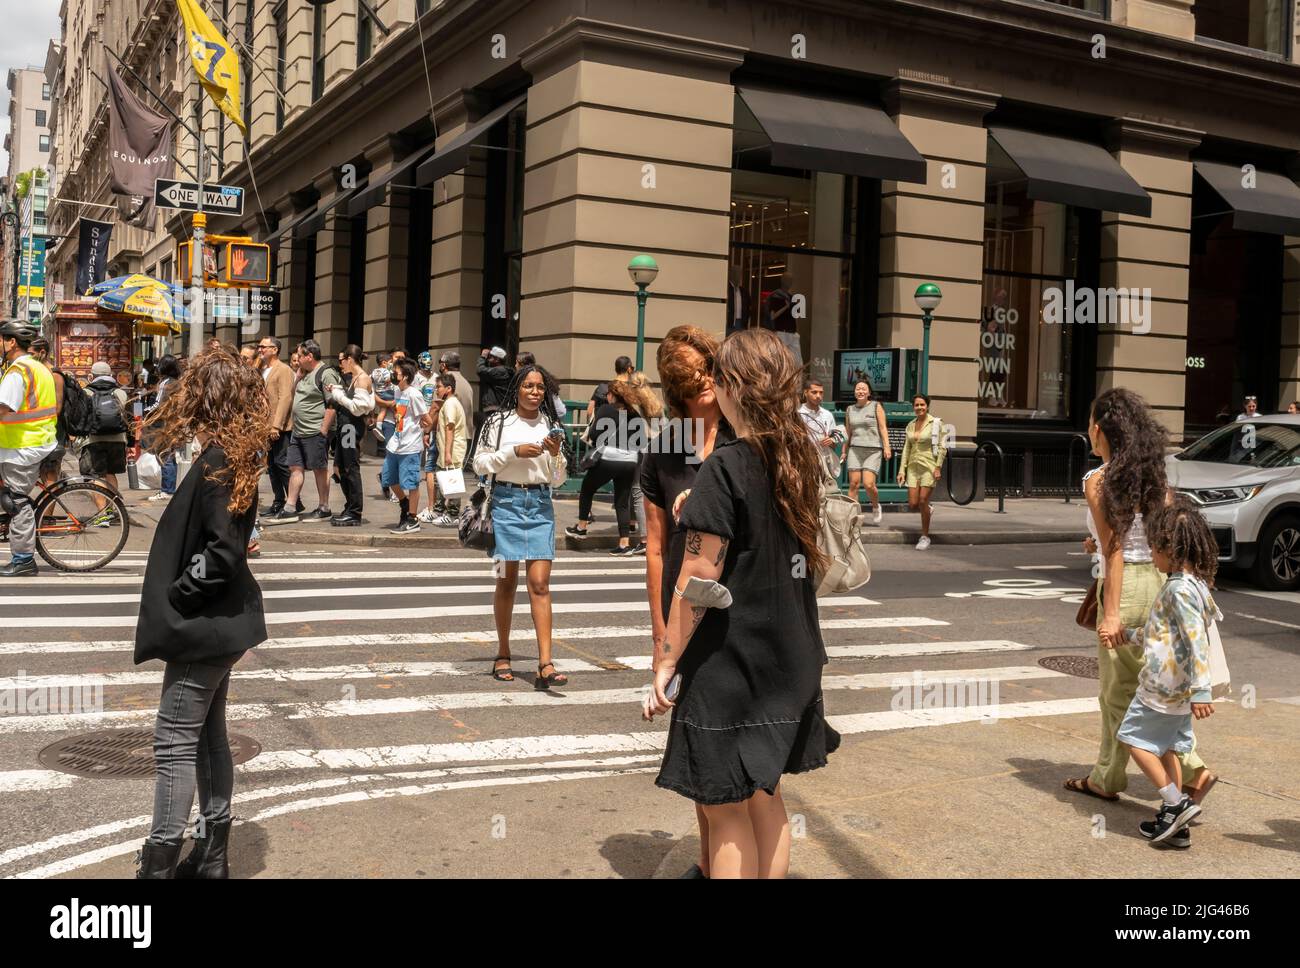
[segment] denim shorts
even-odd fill
[[[1169,714],[1150,709],[1135,695],[1122,721],[1116,737],[1123,744],[1160,756],[1172,749],[1176,753],[1190,753],[1195,745],[1191,714]]]
[[[421,478],[421,454],[417,453],[401,455],[387,452],[381,474],[381,486],[386,487],[398,486],[407,493],[418,490]]]
[[[439,469],[437,465],[439,454],[437,444],[433,444],[425,449],[422,470],[422,474],[433,474]]]
[[[499,484],[493,488],[491,510],[495,541],[494,558],[506,561],[552,560],[555,556],[555,520],[550,488],[522,489]]]

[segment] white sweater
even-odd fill
[[[562,457],[554,458],[545,450],[539,457],[526,459],[516,456],[514,448],[519,444],[542,444],[549,430],[546,420],[542,415],[530,420],[523,418],[517,412],[506,415],[499,446],[496,439],[497,428],[496,419],[489,419],[484,427],[474,459],[474,472],[481,475],[495,474],[497,480],[517,484],[547,484],[558,488],[567,478],[567,469]]]

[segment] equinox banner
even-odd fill
[[[124,218],[136,225],[145,225],[152,221],[154,210],[154,181],[158,178],[171,178],[173,171],[171,124],[166,117],[149,109],[128,89],[115,72],[108,73],[109,98],[110,190],[119,197],[119,206]]]

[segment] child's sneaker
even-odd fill
[[[444,512],[434,518],[432,523],[438,527],[458,527],[458,518],[453,516],[449,513]]]
[[[433,510],[434,509],[426,508],[416,514],[416,519],[422,523],[431,524],[435,523],[436,514]]]
[[[1152,843],[1163,843],[1184,827],[1194,817],[1200,813],[1200,807],[1193,802],[1190,797],[1184,796],[1180,803],[1174,806],[1167,804],[1162,805],[1154,822],[1154,832],[1151,838]]]
[[[1191,845],[1190,830],[1187,826],[1170,835],[1164,843],[1168,846],[1181,849],[1189,848]],[[1157,833],[1157,820],[1142,822],[1139,826],[1141,835],[1151,841]]]

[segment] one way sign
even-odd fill
[[[158,207],[198,212],[198,203],[199,191],[197,183],[166,179],[155,179],[155,203]],[[215,185],[205,186],[203,194],[203,211],[238,216],[243,214],[244,206],[243,188]]]

